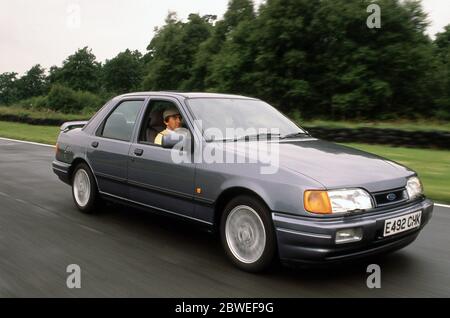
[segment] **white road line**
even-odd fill
[[[450,209],[450,205],[441,204],[437,203],[435,203],[435,206],[441,207],[448,208]]]
[[[104,234],[104,233],[93,228],[85,225],[79,224],[78,224],[80,227],[92,232],[99,234]]]
[[[54,147],[56,146],[47,144],[33,142],[20,140],[12,139],[8,138],[0,137],[0,140],[12,141],[15,142],[29,144],[42,146],[55,148]]]
[[[23,200],[18,198],[14,198],[14,200],[23,204],[29,204],[27,202]]]

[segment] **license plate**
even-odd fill
[[[421,219],[422,211],[418,211],[410,214],[399,217],[386,220],[384,226],[384,237],[387,237],[393,235],[419,227],[421,223]]]

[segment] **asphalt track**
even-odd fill
[[[415,242],[406,248],[395,253],[361,262],[323,268],[295,269],[280,266],[263,275],[248,274],[233,267],[224,256],[218,238],[186,222],[118,205],[112,205],[105,211],[93,216],[83,215],[76,210],[72,202],[70,187],[60,182],[51,170],[51,162],[55,152],[53,148],[1,139],[0,144],[0,297],[363,297],[450,297],[450,209],[445,207],[435,207],[433,218]],[[369,289],[366,284],[368,263],[381,265],[381,289]],[[66,269],[69,264],[78,264],[81,269],[81,289],[69,289],[66,285],[67,274]]]

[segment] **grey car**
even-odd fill
[[[57,144],[53,170],[60,179],[71,186],[75,204],[83,213],[92,213],[101,208],[105,200],[115,201],[186,219],[205,226],[220,235],[225,252],[231,261],[241,269],[254,272],[266,269],[275,261],[305,264],[318,264],[338,262],[397,250],[413,242],[432,216],[433,203],[424,196],[421,182],[415,172],[404,166],[375,155],[315,138],[273,107],[261,100],[242,96],[204,93],[143,92],[118,96],[107,103],[87,122],[69,122],[62,125]],[[166,110],[176,108],[182,117],[181,125],[164,136],[161,144],[155,144],[155,137],[169,126],[163,115]]]

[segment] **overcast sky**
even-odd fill
[[[221,17],[226,10],[228,0],[79,0],[0,0],[0,73],[13,71],[21,74],[37,63],[47,68],[55,64],[59,66],[68,55],[72,54],[79,48],[90,46],[100,62],[113,57],[127,48],[136,49],[144,53],[153,35],[154,26],[162,26],[169,10],[177,12],[179,18],[186,19],[189,13],[214,14]],[[450,6],[449,0],[423,0],[424,9],[429,13],[432,24],[429,30],[430,36],[442,31],[443,27],[450,23]],[[257,4],[263,0],[256,0]]]

